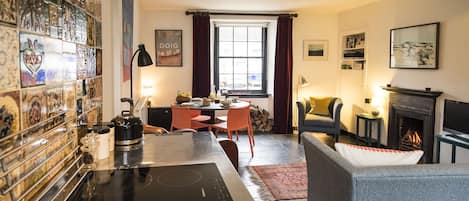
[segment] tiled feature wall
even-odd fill
[[[0,201],[35,199],[46,194],[48,189],[62,179],[73,178],[79,170],[81,157],[78,153],[78,136],[87,130],[77,129],[78,125],[99,123],[102,118],[102,81],[101,74],[102,70],[101,27],[101,0],[0,0]],[[56,185],[57,189],[63,188]]]

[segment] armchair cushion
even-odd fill
[[[306,114],[304,121],[304,125],[307,126],[312,126],[329,127],[333,127],[334,123],[334,120],[328,116],[317,115],[313,114]]]
[[[330,106],[332,99],[332,97],[326,97],[322,98],[310,97],[311,110],[307,113],[318,115],[325,115],[330,116]]]

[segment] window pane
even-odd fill
[[[251,90],[262,90],[262,74],[249,74],[248,79],[248,89]]]
[[[262,41],[262,27],[248,27],[248,41],[260,41],[258,42]]]
[[[248,45],[248,56],[253,57],[261,57],[262,55],[262,43],[260,42],[249,42]]]
[[[262,66],[262,59],[249,59],[248,62],[248,71],[250,74],[254,73],[258,74],[262,74],[263,69]]]
[[[219,42],[219,56],[233,56],[233,43],[231,42]]]
[[[246,57],[247,55],[247,42],[234,42],[234,56],[237,57]]]
[[[233,41],[233,27],[220,27],[218,28],[219,32],[219,41]]]
[[[234,59],[234,73],[240,73],[247,74],[247,59]]]
[[[247,90],[247,74],[235,74],[234,77],[234,90]]]
[[[233,89],[233,74],[220,74],[219,79],[219,85],[220,89],[226,89],[230,90]]]
[[[234,27],[234,41],[247,41],[247,27]]]
[[[233,59],[229,58],[220,58],[219,61],[219,73],[224,74],[233,73]]]

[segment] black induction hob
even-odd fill
[[[146,201],[146,200],[157,201],[233,201],[218,170],[214,162],[207,164],[184,165],[176,166],[152,167],[145,167],[104,171],[97,171],[89,172],[86,178],[72,194],[68,200],[73,201]]]

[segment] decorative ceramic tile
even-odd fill
[[[97,73],[96,66],[96,49],[90,48],[88,48],[88,53],[87,57],[88,59],[88,63],[87,76],[90,77],[95,77]]]
[[[22,114],[22,129],[26,129],[46,119],[47,113],[47,103],[46,99],[47,95],[44,87],[34,87],[36,88],[23,89],[22,92],[22,110],[21,108]]]
[[[96,4],[96,0],[87,0],[86,10],[93,15],[95,15]]]
[[[87,45],[93,47],[96,45],[95,42],[95,37],[96,31],[95,20],[94,18],[88,15],[87,18]]]
[[[50,29],[50,36],[56,38],[61,38],[61,22],[59,10],[59,6],[54,4],[49,4],[49,11]]]
[[[15,91],[0,93],[0,139],[9,135],[16,133],[20,130],[20,95],[19,90]]]
[[[80,44],[86,44],[87,40],[87,17],[85,13],[81,10],[79,9],[75,9],[75,13],[74,11],[76,23],[75,26],[75,42],[79,43]]]
[[[74,82],[70,82],[72,83],[66,83],[63,88],[64,98],[63,98],[65,103],[64,106],[64,111],[66,111],[68,117],[74,117],[76,114],[76,83]]]
[[[44,41],[43,37],[35,35],[23,33],[20,33],[20,48],[21,82],[21,87],[27,87],[45,84],[45,79],[44,50]]]
[[[0,22],[2,22],[10,24],[16,24],[17,22],[17,7],[16,0],[0,0]]]
[[[95,77],[95,87],[96,85],[95,91],[96,95],[95,96],[99,98],[102,97],[103,93],[102,89],[103,90],[102,78],[101,77],[97,77],[96,79]]]
[[[96,49],[96,75],[98,76],[102,75],[102,50],[100,49]]]
[[[87,113],[87,125],[95,125],[97,122],[97,110],[95,109],[91,110]]]
[[[77,80],[76,83],[76,95],[77,97],[81,97],[86,95],[86,88],[85,84],[86,86],[85,80]]]
[[[19,27],[22,29],[31,31],[45,34],[49,34],[49,6],[42,0],[19,0],[19,14],[20,18],[19,23]]]
[[[46,69],[46,84],[56,84],[61,83],[63,82],[64,74],[62,51],[62,41],[57,39],[48,38],[44,38],[45,50],[45,55],[44,64],[47,68]]]
[[[102,0],[95,0],[95,16],[97,19],[101,19],[101,14]]]
[[[83,114],[83,100],[82,98],[78,98],[76,102],[76,111],[78,116]]]
[[[64,81],[69,81],[76,80],[77,78],[77,59],[76,52],[77,54],[76,44],[74,43],[63,42],[62,45],[62,53],[63,51],[62,58],[62,66],[64,70]]]
[[[96,21],[95,26],[96,24],[96,37],[95,35],[96,45],[97,47],[101,47],[102,45],[102,29],[101,22]]]
[[[88,56],[88,51],[86,47],[82,45],[77,45],[77,79],[84,79],[87,77],[88,67],[88,61],[87,54]]]
[[[63,20],[62,35],[62,39],[66,41],[73,42],[75,41],[76,25],[75,7],[66,1],[63,1],[62,6],[61,19]]]
[[[91,79],[86,79],[86,97],[91,100],[97,97],[96,90],[96,80],[93,78],[89,78]]]
[[[19,76],[18,59],[19,55],[18,42],[18,38],[16,30],[6,27],[0,25],[0,90],[10,89],[14,89],[19,88]]]
[[[48,117],[49,117],[55,116],[63,112],[64,105],[63,92],[63,88],[61,85],[60,87],[56,87],[48,88],[47,91],[47,101]]]

